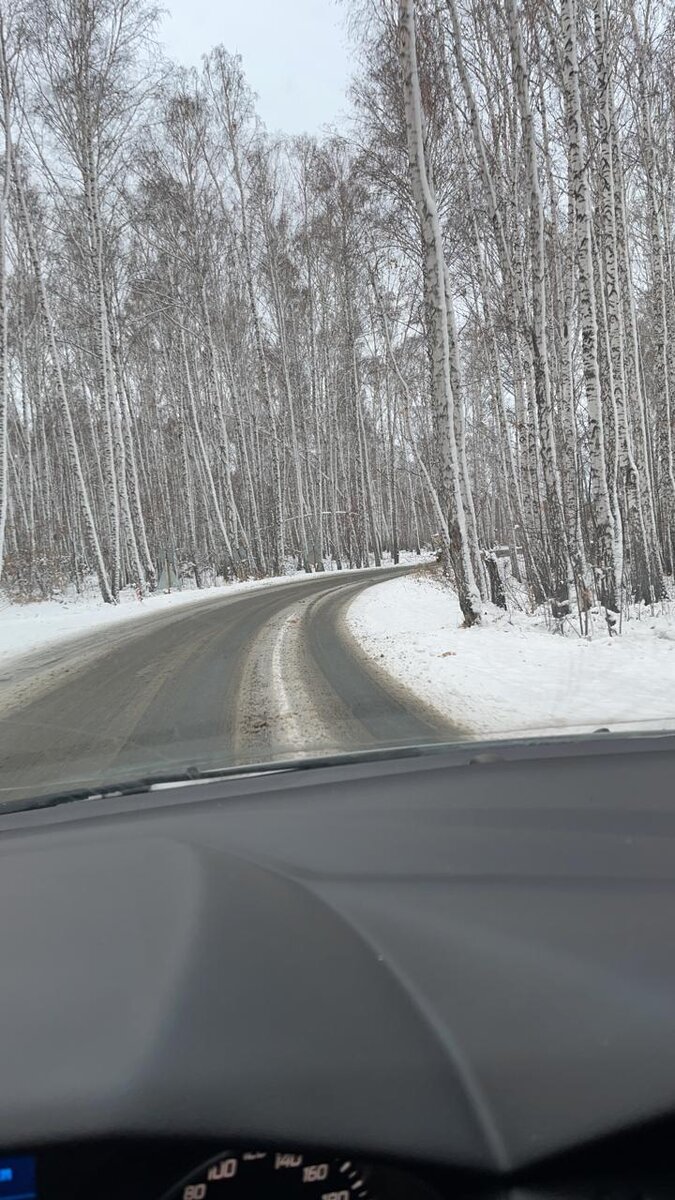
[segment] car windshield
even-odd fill
[[[675,8],[670,0],[331,0],[170,0],[161,12],[146,0],[0,0],[0,804],[273,763],[508,738],[667,729],[675,723],[675,267],[675,99]]]

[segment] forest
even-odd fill
[[[291,139],[263,128],[240,60],[221,45],[207,52],[198,71],[170,63],[157,43],[157,14],[145,0],[0,0],[0,586],[11,599],[43,599],[94,577],[109,604],[129,585],[141,595],[155,588],[167,563],[200,586],[208,582],[399,561],[401,551],[433,546],[458,595],[465,625],[479,623],[487,600],[503,606],[506,579],[520,583],[533,608],[545,605],[560,626],[599,607],[612,627],[629,605],[654,605],[668,594],[675,560],[675,211],[675,5],[659,0],[344,0],[354,65],[350,117],[341,131]]]

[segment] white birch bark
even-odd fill
[[[417,463],[425,483],[437,521],[444,552],[450,560],[453,554],[451,538],[447,520],[447,515],[444,511],[438,493],[418,444],[418,440],[413,434],[411,420],[412,401],[408,384],[401,371],[392,345],[387,315],[382,297],[377,287],[375,276],[371,272],[371,279],[382,321],[386,350],[401,389],[402,399],[402,415],[407,442]]]
[[[598,333],[593,269],[591,215],[587,164],[581,142],[582,130],[576,16],[574,0],[562,0],[561,17],[562,26],[564,83],[566,108],[567,147],[574,194],[577,241],[577,253],[584,378],[589,426],[589,459],[591,498],[596,532],[598,583],[601,602],[614,612],[620,607],[621,589],[620,565],[617,561],[614,522],[610,500],[605,453],[604,424],[601,400],[598,355]]]
[[[568,603],[568,554],[553,419],[547,335],[547,298],[546,294],[544,213],[537,158],[533,116],[528,87],[526,66],[519,17],[515,0],[505,0],[511,50],[516,97],[520,116],[528,178],[531,231],[532,307],[532,339],[534,378],[542,468],[547,506],[546,519],[551,544],[552,570],[552,602],[564,613]]]
[[[423,118],[415,38],[415,17],[413,0],[399,0],[399,54],[403,83],[410,176],[420,223],[424,254],[424,274],[432,321],[432,385],[440,438],[440,458],[445,490],[450,504],[450,516],[447,523],[451,533],[452,558],[460,602],[466,625],[481,621],[480,597],[474,576],[459,474],[460,470],[452,413],[452,397],[450,357],[443,248],[436,199],[430,184],[425,160]]]
[[[48,338],[58,397],[66,433],[67,450],[76,488],[81,514],[98,579],[102,597],[107,604],[116,602],[102,553],[90,498],[84,476],[68,398],[63,376],[60,357],[49,300],[43,276],[22,180],[14,157],[13,162],[13,176],[32,266],[38,288],[41,311]]]
[[[227,559],[227,567],[226,574],[233,573],[235,565],[231,538],[225,522],[199,420],[192,376],[192,370],[187,350],[184,331],[181,335],[181,343],[183,362],[183,374],[190,413],[192,418],[193,428],[199,452],[200,461],[217,526],[220,532]]]
[[[263,399],[266,404],[270,429],[269,444],[274,492],[274,503],[272,519],[273,533],[273,569],[277,574],[282,571],[284,559],[284,511],[281,468],[276,415],[270,380],[254,281],[253,264],[245,189],[242,175],[236,118],[232,110],[227,70],[219,51],[216,51],[212,70],[211,64],[207,63],[207,77],[210,83],[211,94],[220,112],[230,149],[232,161],[232,169],[239,200],[244,272],[252,322]]]
[[[11,84],[3,17],[0,12],[0,106],[2,113],[1,119],[4,138],[3,169],[2,181],[0,185],[0,579],[2,578],[9,497],[8,446],[9,370],[9,345],[7,277],[7,252],[8,212],[12,163],[11,114]]]
[[[610,105],[610,118],[613,147],[613,167],[615,178],[616,231],[619,254],[619,275],[624,309],[622,342],[626,372],[627,395],[633,399],[629,406],[640,490],[641,521],[644,528],[649,560],[649,589],[657,600],[664,596],[663,567],[658,539],[652,475],[648,443],[647,420],[639,350],[635,294],[628,245],[625,183],[614,106]]]
[[[536,425],[529,410],[527,394],[528,384],[533,375],[531,351],[527,348],[528,363],[524,363],[520,337],[528,327],[526,296],[521,272],[508,236],[482,129],[478,105],[464,55],[462,31],[455,0],[445,0],[450,17],[453,49],[458,74],[467,105],[470,127],[486,201],[488,216],[493,229],[504,291],[512,324],[513,377],[517,444],[517,466],[518,486],[522,493],[523,512],[527,522],[528,536],[533,536],[536,520],[541,518],[540,487]]]
[[[615,183],[617,172],[614,159],[621,154],[619,144],[612,141],[612,85],[608,64],[603,0],[594,0],[594,16],[599,116],[599,179],[606,301],[607,332],[609,345],[610,379],[615,419],[620,493],[625,493],[628,523],[624,536],[630,548],[633,593],[650,603],[656,598],[658,587],[654,588],[650,575],[649,553],[641,499],[641,481],[633,451],[632,434],[628,413],[624,348],[626,341],[623,313]],[[619,505],[615,505],[615,555],[622,552]],[[616,570],[624,569],[620,560]]]
[[[648,77],[647,50],[639,27],[635,6],[631,3],[630,14],[636,53],[639,124],[639,144],[644,168],[647,204],[647,226],[649,241],[649,264],[653,293],[653,316],[660,389],[661,394],[657,402],[660,410],[656,426],[658,448],[663,460],[662,498],[665,527],[663,536],[666,565],[675,569],[675,466],[673,456],[673,390],[675,386],[675,355],[671,343],[665,263],[664,238],[661,223],[656,149],[649,97],[650,82]]]
[[[478,270],[478,275],[483,307],[483,316],[487,332],[487,351],[494,384],[496,413],[500,438],[500,455],[506,487],[506,501],[509,509],[510,527],[514,532],[516,523],[520,529],[527,574],[539,602],[543,601],[546,593],[532,550],[529,527],[524,511],[517,455],[509,433],[498,340],[489,297],[489,291],[482,239],[475,208],[471,202],[470,187],[470,168],[460,129],[458,114],[447,62],[445,62],[445,73],[453,130],[462,165]],[[515,533],[511,540],[514,577],[519,578]],[[484,149],[481,132],[473,142]],[[473,96],[467,77],[466,95]],[[459,60],[465,68],[460,44]]]
[[[265,228],[269,258],[269,268],[279,341],[279,348],[291,442],[291,452],[298,510],[298,524],[300,551],[305,572],[311,573],[306,523],[306,505],[295,415],[295,405],[289,370],[286,325],[277,277],[274,247],[269,222],[265,220]]]

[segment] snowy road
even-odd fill
[[[14,661],[0,675],[0,796],[4,801],[84,783],[127,779],[155,772],[253,763],[312,752],[327,753],[385,745],[449,740],[461,734],[365,660],[343,622],[344,610],[359,592],[401,572],[383,569],[351,575],[326,574],[270,588],[214,597],[181,609],[163,611],[151,619],[111,627]]]

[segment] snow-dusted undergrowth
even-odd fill
[[[461,613],[455,595],[437,578],[426,573],[387,581],[360,594],[349,608],[348,625],[367,653],[390,674],[468,732],[479,737],[537,732],[576,731],[600,728],[665,728],[675,726],[675,614],[670,605],[623,620],[622,636],[608,637],[601,616],[596,619],[593,637],[584,639],[570,629],[566,636],[556,636],[547,628],[543,617],[518,611],[507,614],[489,605],[480,627],[461,629]]]

